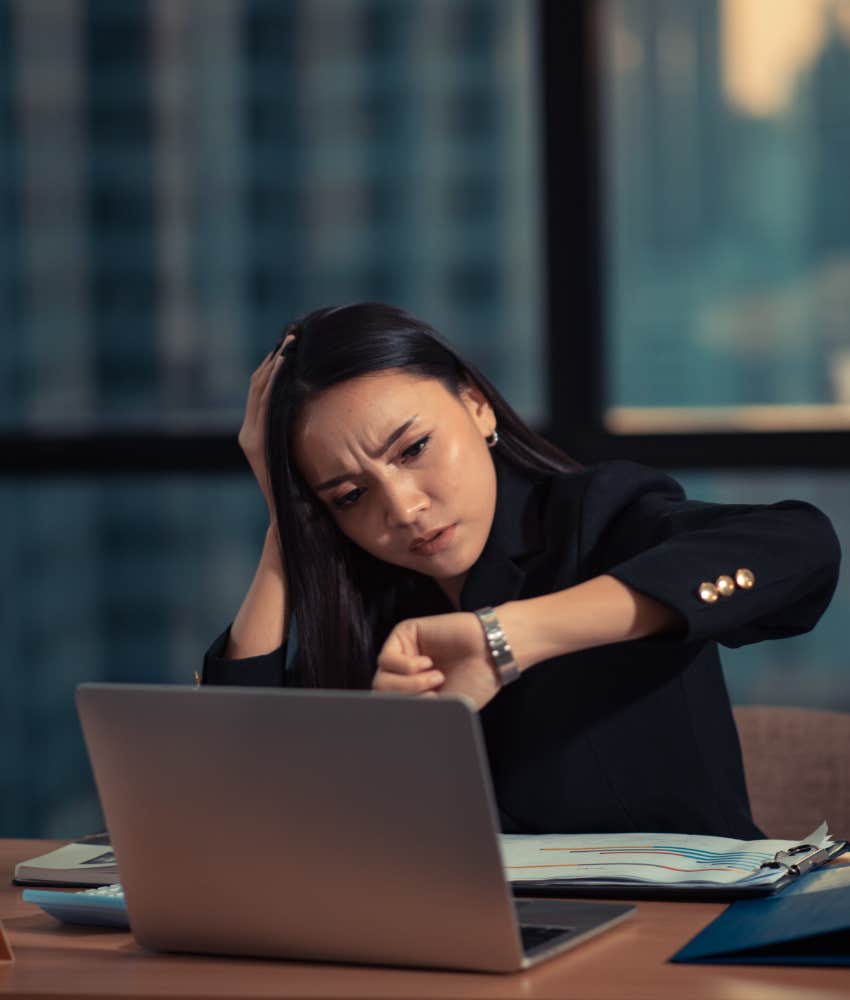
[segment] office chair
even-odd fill
[[[769,838],[796,839],[806,837],[824,818],[828,821],[830,833],[836,838],[850,839],[850,713],[792,707],[734,706],[733,711],[741,742],[745,773],[754,820]]]

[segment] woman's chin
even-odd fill
[[[475,560],[466,560],[456,558],[442,561],[432,560],[429,566],[423,568],[419,568],[419,572],[434,579],[440,585],[460,582],[461,587]]]

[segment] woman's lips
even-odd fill
[[[451,545],[457,525],[454,524],[442,530],[436,537],[429,541],[415,546],[411,550],[415,555],[431,556],[435,555],[445,550]]]

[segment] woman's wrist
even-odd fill
[[[558,654],[558,650],[549,647],[541,630],[535,627],[533,614],[529,614],[529,601],[520,600],[507,602],[498,606],[494,610],[511,649],[520,672],[524,671],[535,664]]]
[[[677,612],[609,575],[604,574],[564,590],[534,598],[504,603],[495,609],[520,670],[552,658],[603,645],[633,640],[675,629],[684,621]]]

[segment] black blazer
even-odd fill
[[[684,624],[674,632],[582,651],[539,663],[501,691],[480,713],[494,787],[505,833],[671,831],[745,838],[763,837],[751,818],[738,740],[716,643],[731,647],[803,633],[813,627],[829,603],[837,582],[841,549],[828,518],[812,505],[795,500],[765,505],[714,504],[687,500],[681,487],[666,475],[629,461],[611,461],[569,472],[532,477],[501,459],[496,450],[497,500],[493,527],[481,556],[469,571],[460,601],[463,611],[543,595],[607,573],[678,611]],[[204,683],[277,685],[297,683],[297,656],[288,668],[286,644],[268,655],[233,661],[222,659],[228,629],[211,646],[204,659]],[[379,642],[403,618],[454,611],[434,580],[410,571],[389,618],[375,625]],[[699,596],[700,583],[750,569],[755,584],[708,604]]]

